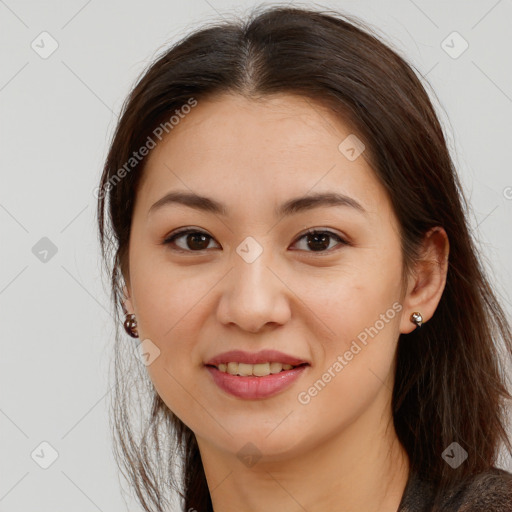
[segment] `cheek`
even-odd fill
[[[359,284],[358,286],[348,287],[329,304],[329,324],[334,335],[327,339],[318,340],[317,343],[321,344],[324,352],[322,366],[318,369],[321,373],[328,372],[344,376],[336,381],[348,379],[352,382],[362,384],[368,379],[367,372],[374,370],[377,375],[386,375],[392,363],[399,333],[399,323],[402,309],[402,305],[396,300],[399,295],[388,290],[380,290],[375,287],[367,288]],[[326,379],[330,381],[330,377],[326,375]],[[350,371],[345,370],[350,367]]]
[[[135,278],[133,282],[134,295],[137,299],[137,315],[139,327],[140,340],[149,339],[158,349],[158,355],[146,369],[158,393],[169,408],[186,423],[187,417],[205,413],[200,410],[194,411],[194,397],[202,396],[196,385],[195,374],[202,363],[197,341],[205,323],[207,293],[216,283],[207,275],[200,277],[175,267],[170,272],[170,264],[158,266],[154,264],[134,271]]]
[[[392,306],[400,298],[400,269],[396,262],[384,261],[384,254],[380,260],[374,259],[372,255],[368,253],[349,265],[344,266],[343,270],[322,283],[322,292],[312,293],[319,281],[313,276],[309,283],[311,306],[318,315],[329,328],[329,335],[330,345],[337,344],[341,350],[344,344],[360,336],[363,343],[369,328],[376,335],[372,327],[376,325],[378,332],[392,323],[397,315],[397,306]]]
[[[361,259],[351,267],[351,272],[344,273],[335,284],[331,284],[329,290],[325,295],[325,307],[318,309],[319,315],[329,327],[330,336],[317,340],[317,355],[321,362],[313,371],[309,380],[301,390],[302,394],[297,401],[308,409],[308,420],[314,422],[315,413],[322,414],[323,409],[332,407],[335,412],[333,421],[342,422],[349,421],[364,411],[384,386],[392,387],[393,365],[399,331],[399,323],[403,306],[398,302],[400,287],[400,268],[393,259],[387,259],[383,256],[380,260]]]
[[[200,308],[201,298],[213,284],[208,284],[210,280],[207,275],[200,276],[190,268],[182,267],[170,263],[165,257],[165,250],[156,257],[145,257],[142,253],[139,259],[134,261],[133,270],[131,271],[134,295],[136,299],[136,310],[140,331],[146,337],[157,340],[161,345],[171,339],[175,338],[174,333],[195,320],[194,311]],[[158,253],[162,252],[158,248]]]
[[[376,410],[370,406],[377,400],[381,402],[379,415],[385,406],[385,396],[391,392],[393,385],[394,360],[398,331],[399,305],[380,308],[366,302],[364,314],[343,317],[339,322],[340,335],[337,341],[324,346],[324,361],[312,370],[310,378],[305,381],[296,397],[297,418],[301,419],[301,429],[306,432],[316,432],[319,437],[326,436],[334,430],[346,428],[369,410]],[[376,423],[380,422],[380,417],[374,418]]]

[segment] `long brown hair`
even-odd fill
[[[500,343],[507,358],[512,356],[512,330],[484,271],[469,225],[469,209],[453,165],[442,129],[428,95],[410,63],[357,18],[334,11],[275,6],[259,7],[245,20],[220,21],[191,34],[160,55],[141,76],[125,102],[108,152],[98,192],[98,223],[102,254],[110,282],[116,321],[115,374],[112,413],[116,458],[146,512],[161,510],[168,506],[173,488],[182,498],[183,510],[213,511],[212,505],[198,447],[193,432],[167,408],[127,346],[130,340],[118,333],[121,324],[122,278],[129,274],[128,248],[134,199],[146,158],[126,169],[133,152],[155,137],[156,129],[192,98],[198,102],[215,94],[230,92],[252,99],[278,93],[297,94],[330,108],[366,143],[365,157],[388,193],[400,225],[405,275],[415,262],[422,237],[433,226],[444,226],[450,241],[449,265],[445,289],[433,318],[420,329],[398,339],[396,375],[392,403],[395,430],[409,457],[412,471],[434,483],[437,489],[495,465],[502,442],[512,452],[507,432],[505,403],[510,397],[504,367],[500,367]],[[440,455],[454,440],[468,452],[467,461],[453,470]]]

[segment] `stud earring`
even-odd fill
[[[422,315],[418,312],[413,312],[410,317],[411,322],[416,324],[418,326],[417,327],[421,328],[423,322],[423,318]]]
[[[138,333],[136,329],[137,325],[136,319],[134,314],[126,314],[126,317],[124,322],[124,326],[125,330],[130,336],[134,338],[138,338],[139,337]]]

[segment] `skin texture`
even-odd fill
[[[233,95],[224,95],[199,103],[150,154],[136,197],[129,250],[129,275],[125,276],[126,309],[136,315],[140,340],[149,339],[161,352],[147,368],[156,389],[166,404],[196,435],[216,512],[280,510],[393,512],[397,509],[407,481],[409,461],[394,432],[391,409],[397,337],[416,328],[409,318],[413,311],[421,312],[425,322],[434,314],[445,284],[449,243],[442,227],[426,235],[423,255],[401,293],[402,258],[398,225],[388,197],[363,155],[351,162],[337,147],[352,131],[328,110],[301,97],[283,94],[257,101]],[[310,366],[293,385],[272,398],[245,401],[227,394],[215,385],[203,362],[222,352],[234,349],[256,352],[262,349],[276,349],[310,362]],[[278,219],[272,210],[290,198],[321,191],[335,191],[350,196],[364,207],[366,214],[348,206],[322,207]],[[225,217],[174,203],[148,214],[150,207],[170,190],[191,191],[224,202],[229,214]],[[366,327],[382,326],[339,372],[332,369]],[[330,237],[321,251],[309,249],[306,228],[328,230],[350,242],[347,246]],[[166,246],[162,243],[174,230],[189,226],[210,235],[202,246],[188,243],[186,235]],[[235,250],[250,235],[264,250],[256,260],[248,264]],[[308,390],[331,367],[331,380],[304,404],[297,397]],[[260,458],[252,465],[243,462],[236,454],[249,442]]]

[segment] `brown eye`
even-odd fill
[[[178,249],[187,252],[196,252],[208,249],[209,241],[214,239],[204,232],[192,229],[186,229],[174,234],[166,239],[163,243],[164,245],[171,244],[177,245]],[[184,239],[183,245],[176,244],[175,241],[182,238]]]
[[[303,249],[307,252],[330,252],[331,247],[329,247],[332,239],[338,240],[338,244],[345,245],[349,245],[346,241],[338,235],[330,231],[320,230],[308,230],[308,232],[301,236],[298,240],[307,239],[306,246],[305,244],[306,249]]]

